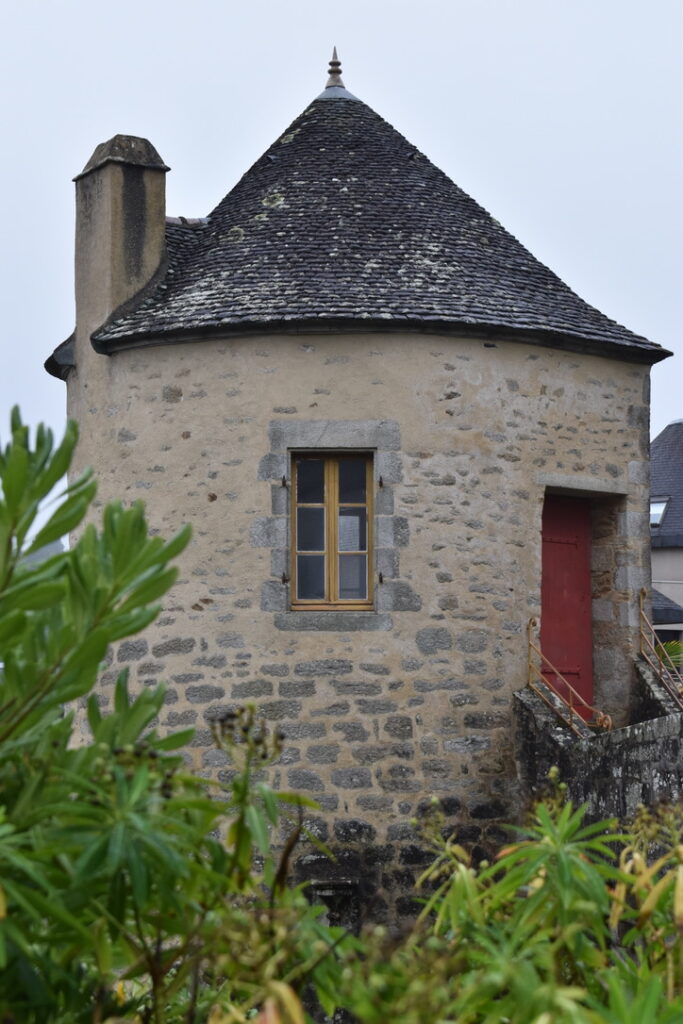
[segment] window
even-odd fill
[[[658,500],[654,500],[650,502],[650,524],[652,527],[656,527],[660,525],[668,500],[668,499]]]
[[[345,454],[325,455],[313,453],[294,455],[292,463],[292,608],[309,609],[343,608],[353,610],[366,610],[372,607],[371,553],[372,549],[372,458],[365,454]]]

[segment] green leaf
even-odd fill
[[[196,729],[193,727],[169,735],[162,738],[155,738],[154,745],[157,750],[164,751],[169,751],[178,749],[187,745],[195,734]]]
[[[18,440],[16,431],[13,443],[10,447],[9,454],[4,466],[0,471],[0,480],[5,502],[11,517],[17,519],[22,500],[25,496],[29,467],[29,454],[25,447]]]
[[[66,591],[65,583],[61,581],[51,581],[37,582],[27,581],[21,586],[5,593],[5,598],[9,600],[14,607],[19,610],[38,610],[51,607],[59,602],[64,598]]]
[[[53,514],[48,521],[36,535],[29,550],[34,552],[71,532],[83,519],[87,510],[95,495],[97,487],[94,481],[82,487],[77,493],[70,495],[67,499]]]
[[[117,821],[112,829],[109,838],[106,857],[106,869],[109,874],[113,874],[121,866],[126,836],[126,829],[123,822]]]
[[[68,420],[65,429],[64,437],[52,456],[51,460],[32,487],[34,497],[39,500],[45,497],[67,472],[78,438],[78,426],[74,420]]]
[[[260,782],[257,787],[257,791],[263,802],[265,810],[269,820],[273,825],[277,824],[279,815],[276,797],[270,787]]]
[[[124,613],[153,601],[164,595],[171,587],[177,578],[179,571],[175,568],[171,568],[163,572],[159,572],[150,579],[135,587],[130,595],[116,610],[120,613]]]
[[[18,642],[26,624],[26,617],[24,613],[18,610],[13,610],[0,617],[0,645],[4,646],[11,638],[15,643]]]
[[[269,837],[268,828],[264,818],[259,809],[252,804],[249,804],[246,809],[245,816],[246,822],[249,828],[253,841],[263,855],[269,851]]]
[[[64,675],[78,673],[87,667],[96,669],[105,656],[109,640],[108,631],[105,626],[100,626],[91,632],[66,659],[63,672]]]

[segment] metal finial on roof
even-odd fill
[[[326,88],[336,87],[345,88],[344,84],[341,77],[341,62],[338,58],[337,54],[336,45],[333,49],[333,53],[332,58],[329,63],[329,77],[326,86]]]

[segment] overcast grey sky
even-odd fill
[[[3,42],[0,94],[3,98],[0,194],[3,200],[1,261],[2,317],[0,388],[0,436],[6,437],[9,407],[18,401],[28,422],[47,421],[58,433],[63,426],[65,387],[42,371],[43,360],[73,329],[73,176],[81,170],[97,144],[118,132],[148,137],[172,169],[167,178],[167,210],[170,215],[205,216],[253,162],[323,88],[332,44],[339,48],[346,86],[395,126],[585,299],[622,324],[677,353],[653,370],[652,434],[683,415],[683,58],[683,0],[370,0],[266,2],[262,0],[115,0],[4,0],[0,20]]]

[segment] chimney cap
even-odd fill
[[[108,163],[118,163],[143,167],[166,172],[170,169],[164,162],[154,147],[146,138],[117,134],[109,140],[98,145],[81,173],[73,179],[76,181]]]

